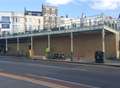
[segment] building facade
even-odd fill
[[[32,14],[28,14],[28,15],[23,13],[11,12],[0,12],[0,22],[1,20],[0,25],[0,31],[2,32],[0,32],[2,36],[7,35],[17,34],[22,33],[33,31],[39,31],[43,30],[43,16],[37,16],[34,14],[30,15]]]
[[[108,58],[114,57],[119,58],[120,54],[119,52],[120,42],[119,36],[120,24],[120,20],[118,19],[113,18],[109,16],[100,15],[96,16],[89,17],[83,16],[79,18],[75,18],[61,17],[58,16],[57,9],[58,8],[54,7],[43,5],[42,8],[42,12],[36,11],[27,11],[26,9],[24,13],[10,12],[1,12],[0,15],[0,29],[1,33],[0,42],[0,49],[1,53],[5,52],[6,55],[20,55],[25,56],[29,55],[29,50],[31,50],[33,58],[35,56],[42,57],[46,56],[46,51],[45,53],[46,48],[49,48],[50,53],[54,54],[55,53],[59,53],[64,54],[66,58],[70,58],[71,56],[75,59],[73,60],[83,59],[94,60],[94,56],[96,51],[102,51],[105,53],[105,57]]]
[[[44,29],[49,29],[49,30],[54,28],[57,27],[58,17],[58,11],[57,7],[53,6],[46,5],[42,5],[42,14],[44,18]]]

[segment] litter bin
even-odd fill
[[[98,63],[104,63],[104,52],[100,51],[96,51],[95,54],[95,62]]]

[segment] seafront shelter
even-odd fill
[[[32,53],[32,57],[38,57],[41,59],[46,56],[45,49],[48,48],[49,48],[51,53],[63,53],[68,59],[72,52],[72,56],[75,61],[76,60],[79,58],[80,59],[94,60],[96,50],[97,51],[103,51],[105,54],[105,58],[109,58],[114,57],[119,58],[119,32],[118,32],[107,26],[103,25],[97,25],[99,26],[84,27],[80,28],[80,27],[68,29],[61,29],[53,31],[45,31],[41,32],[24,34],[20,35],[8,36],[0,37],[0,44],[1,50],[4,50],[7,56],[8,55],[18,55],[25,56],[29,55],[29,49],[30,49]]]

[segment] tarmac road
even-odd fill
[[[96,65],[80,64],[68,63],[60,62],[42,61],[39,60],[39,61],[28,60],[24,58],[8,57],[0,57],[0,88],[120,88],[120,68],[118,67],[107,66],[101,65]]]

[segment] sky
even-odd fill
[[[104,13],[106,15],[117,17],[118,17],[118,16],[120,12],[120,0],[0,0],[0,11],[15,11],[20,12],[24,11],[24,8],[27,8],[29,10],[41,11],[41,5],[44,4],[48,4],[53,5],[58,7],[59,11],[59,15],[62,16],[69,15],[71,17],[80,17],[82,13],[86,14],[86,16],[93,16],[98,15],[102,13]]]

